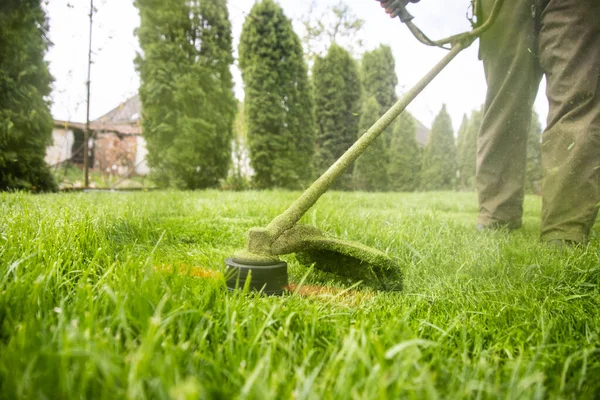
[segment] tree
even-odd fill
[[[481,109],[479,110],[473,110],[466,126],[466,130],[463,135],[463,139],[461,141],[459,136],[458,154],[457,158],[458,162],[459,176],[459,187],[464,190],[473,190],[475,187],[476,161],[477,144],[478,134],[481,126],[483,113]],[[461,124],[461,130],[463,127]]]
[[[454,189],[456,177],[456,152],[453,132],[451,120],[444,104],[442,108],[433,123],[428,142],[425,148],[422,161],[421,188],[424,190],[449,190]]]
[[[389,189],[393,191],[415,191],[419,186],[419,179],[421,164],[421,151],[416,139],[417,126],[414,118],[408,111],[404,111],[393,125],[393,133],[389,151],[388,173],[389,185]]]
[[[3,0],[0,5],[0,190],[15,190],[48,191],[56,190],[56,183],[44,159],[47,146],[51,144],[53,123],[48,96],[50,95],[52,78],[49,72],[48,65],[43,59],[50,45],[47,35],[48,31],[48,22],[39,0]]]
[[[165,2],[158,0],[135,0],[142,20],[137,32],[143,54],[138,55],[136,63],[141,79],[140,96],[143,107],[143,128],[148,147],[148,162],[152,169],[154,178],[160,186],[170,186],[189,189],[213,187],[226,177],[231,159],[232,126],[236,108],[230,67],[233,62],[230,24],[225,0],[176,0]]]
[[[525,189],[527,193],[536,194],[541,193],[541,183],[543,176],[541,160],[541,138],[542,130],[538,115],[534,110],[528,137],[527,156],[527,163]]]
[[[366,102],[363,106],[361,115],[360,130],[361,135],[366,130],[398,100],[395,90],[398,81],[395,71],[395,62],[390,48],[383,45],[373,51],[367,52],[363,55],[361,76],[363,84],[363,91]],[[354,178],[355,188],[360,190],[379,191],[384,191],[388,190],[389,179],[387,175],[390,148],[393,135],[393,126],[389,126],[371,147],[355,164],[354,173],[358,175]],[[372,181],[368,181],[371,177]]]
[[[380,114],[384,113],[395,104],[397,100],[396,87],[398,84],[398,80],[395,69],[395,61],[390,47],[382,44],[380,47],[372,51],[365,53],[362,60],[362,76],[364,92],[366,96],[374,96],[380,106]]]
[[[463,159],[464,155],[463,152],[464,148],[464,144],[466,140],[468,124],[469,120],[466,114],[464,114],[461,124],[457,133],[456,147],[457,149],[457,168],[459,172],[459,186],[463,187],[462,186],[463,164]]]
[[[362,47],[362,41],[360,34],[365,22],[354,14],[349,6],[341,1],[338,4],[328,7],[326,11],[319,15],[315,15],[317,2],[313,1],[308,14],[302,17],[301,21],[305,32],[302,38],[307,59],[311,62],[317,57],[323,57],[330,47],[335,44],[345,48],[352,54],[358,49]]]
[[[378,48],[364,54],[362,62],[362,79],[365,97],[371,96],[375,96],[380,107],[379,113],[382,115],[390,109],[397,101],[396,87],[398,83],[398,79],[395,70],[395,62],[390,46],[382,45]],[[389,126],[382,134],[384,138],[387,150],[389,148],[393,134],[393,127]]]
[[[353,177],[354,187],[356,190],[367,191],[384,191],[388,189],[387,159],[386,144],[384,136],[380,135],[355,162]],[[371,96],[364,102],[361,114],[359,127],[361,136],[375,123],[380,116],[380,106],[375,97]]]
[[[317,140],[316,167],[319,174],[327,170],[355,141],[358,130],[361,90],[360,77],[357,64],[347,51],[334,43],[324,58],[317,58],[314,65],[313,72],[314,95],[316,107],[315,111],[317,127]],[[333,188],[342,189],[351,189],[351,170],[342,175],[335,184]]]
[[[232,190],[242,190],[247,189],[248,185],[249,168],[249,162],[247,144],[247,131],[243,103],[238,103],[236,116],[234,122],[234,138],[232,142],[232,165],[228,175],[228,179],[225,188]]]
[[[254,183],[259,188],[301,188],[313,178],[313,157],[315,153],[315,129],[313,103],[301,42],[293,30],[291,22],[284,14],[280,6],[272,0],[264,0],[254,5],[244,24],[241,36],[239,50],[239,63],[245,87],[245,107],[251,163],[255,172]]]

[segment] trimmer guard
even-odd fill
[[[402,290],[402,272],[399,264],[383,252],[356,242],[329,237],[315,227],[304,225],[296,225],[282,234],[273,244],[271,248],[273,254],[280,255],[295,253],[297,260],[304,265],[310,265],[314,264],[317,269],[337,275],[351,282],[363,281],[364,284],[377,290],[396,291]]]

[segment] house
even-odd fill
[[[139,175],[147,175],[149,170],[146,160],[146,144],[142,135],[141,120],[141,103],[137,95],[127,100],[103,116],[90,122],[89,163],[91,168],[106,174],[125,176],[134,174]],[[83,151],[85,123],[55,120],[53,132],[53,143],[47,150],[45,160],[50,165],[55,165],[69,161],[79,165],[83,165]]]
[[[429,138],[429,136],[430,130],[418,120],[416,119],[415,119],[417,127],[416,138],[418,144],[420,148],[424,148],[426,145]]]

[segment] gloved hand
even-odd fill
[[[421,0],[376,0],[379,1],[382,8],[385,8],[385,12],[390,15],[391,18],[396,18],[394,17],[400,16],[402,22],[406,22],[408,20],[412,19],[412,16],[404,11],[406,9],[401,6],[406,6],[409,3],[417,3]]]

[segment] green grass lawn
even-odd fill
[[[339,237],[359,241],[389,253],[403,265],[406,289],[398,293],[378,293],[297,264],[293,256],[288,257],[291,282],[339,288],[309,297],[297,293],[274,298],[243,292],[227,293],[223,278],[200,278],[195,267],[223,271],[223,260],[244,244],[244,231],[253,226],[264,226],[294,200],[299,193],[275,192],[232,193],[212,191],[204,192],[96,193],[42,195],[0,194],[0,398],[149,398],[355,399],[390,398],[600,398],[600,242],[597,227],[591,245],[584,249],[554,250],[538,242],[540,198],[527,198],[524,229],[510,234],[505,232],[478,234],[474,231],[477,208],[474,193],[377,194],[327,193],[303,220]]]
[[[131,189],[154,188],[155,186],[148,177],[138,175],[124,176],[104,174],[97,170],[91,169],[88,174],[90,187],[103,189],[110,188]],[[67,189],[76,188],[82,188],[84,179],[82,167],[77,166],[69,163],[56,166],[51,169],[55,179],[61,188]]]

